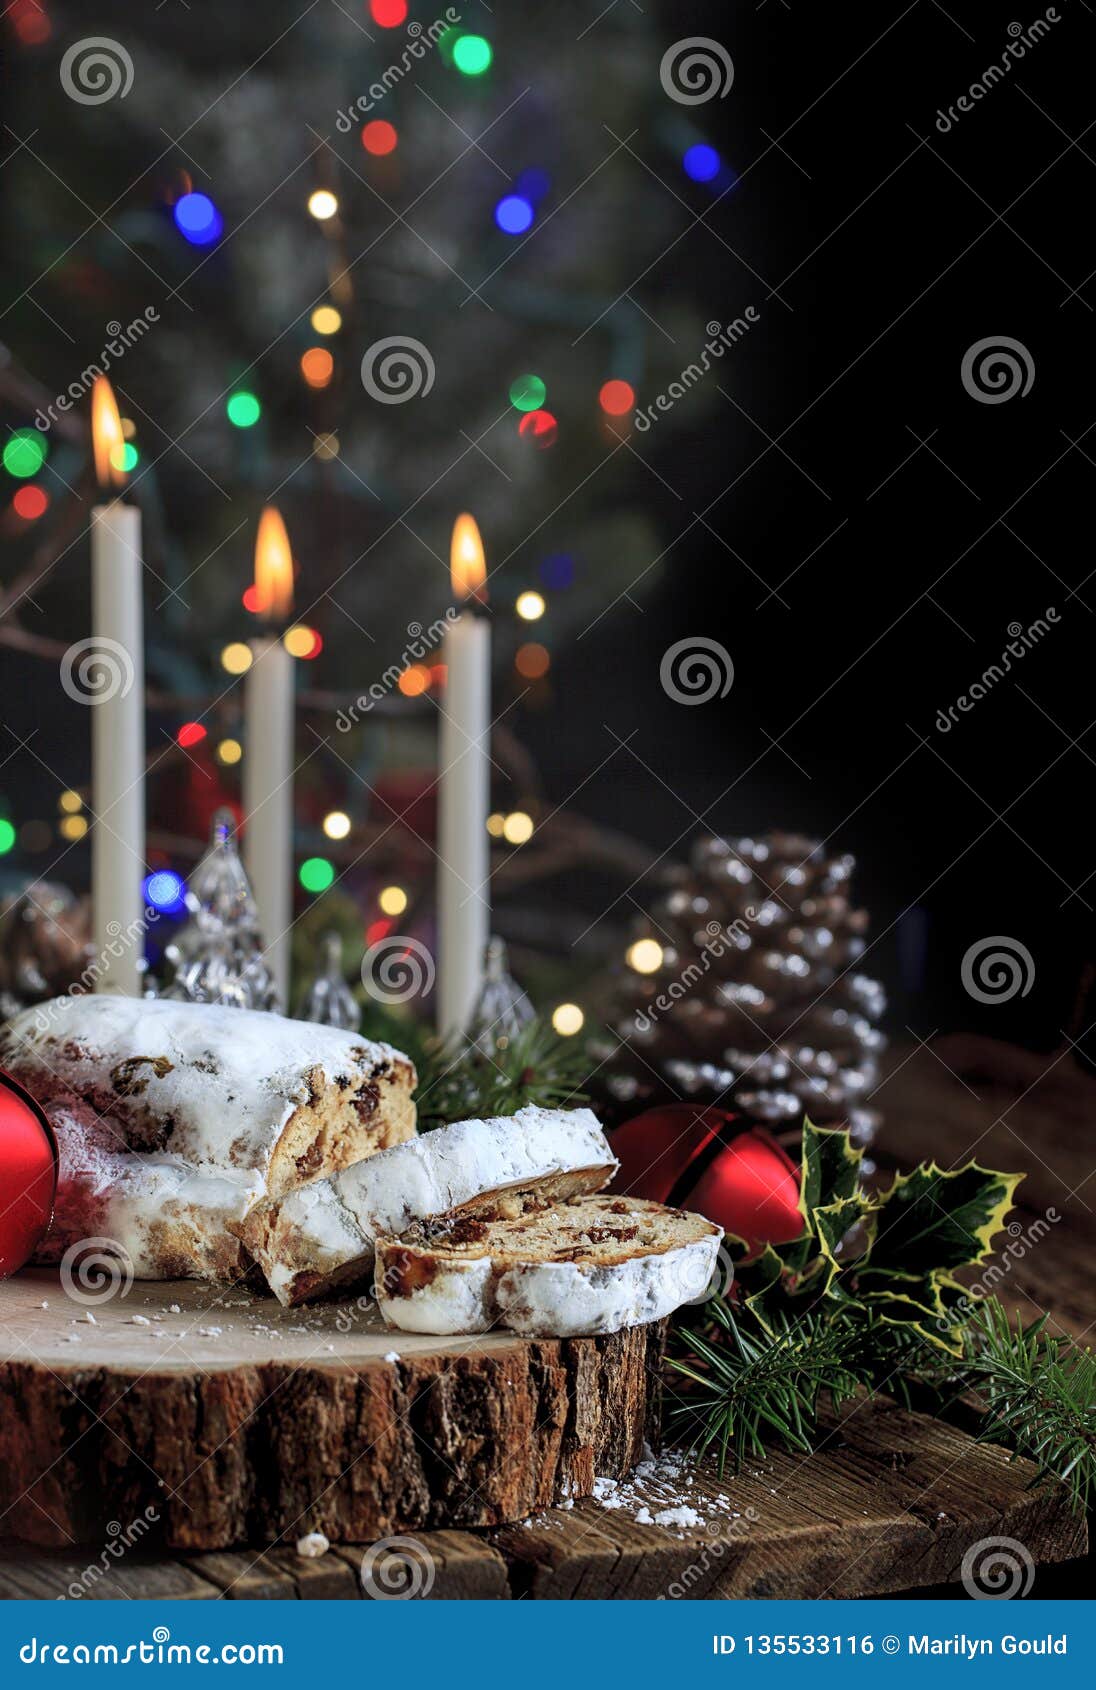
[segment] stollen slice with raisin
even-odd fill
[[[585,1194],[564,1201],[547,1211],[530,1211],[515,1217],[465,1216],[445,1226],[418,1225],[400,1237],[377,1240],[374,1289],[380,1311],[389,1325],[409,1332],[448,1335],[507,1328],[521,1335],[564,1337],[605,1334],[657,1320],[683,1304],[704,1298],[715,1274],[722,1230],[702,1217],[642,1199]]]
[[[282,1198],[257,1204],[238,1227],[238,1233],[280,1301],[291,1306],[368,1276],[373,1264],[374,1242],[381,1235],[398,1235],[417,1222],[451,1221],[481,1213],[519,1215],[607,1185],[618,1164],[593,1114],[588,1109],[554,1110],[528,1106],[512,1116],[457,1122],[371,1157],[329,1178],[313,1181]]]

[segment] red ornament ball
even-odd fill
[[[51,1127],[39,1105],[18,1083],[0,1071],[0,1278],[9,1276],[28,1261],[48,1229],[52,1219],[57,1177],[57,1150]]]
[[[802,1234],[804,1222],[799,1206],[800,1176],[798,1167],[777,1142],[762,1129],[741,1130],[736,1114],[715,1108],[683,1103],[652,1108],[617,1128],[609,1140],[621,1165],[612,1189],[699,1212],[754,1249],[793,1240]]]

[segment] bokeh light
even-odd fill
[[[518,430],[519,436],[541,450],[551,447],[558,437],[558,422],[553,414],[543,408],[526,413],[522,418]]]
[[[410,666],[402,672],[397,683],[400,691],[406,697],[419,697],[428,690],[431,683],[430,671],[425,665],[416,663]]]
[[[372,156],[381,157],[391,154],[397,147],[398,137],[395,127],[388,121],[376,119],[365,124],[361,132],[362,147]]]
[[[698,143],[689,147],[683,156],[683,166],[686,174],[694,181],[701,183],[711,182],[719,173],[721,168],[720,154],[710,145]]]
[[[466,76],[479,76],[486,72],[493,60],[493,51],[490,44],[483,36],[473,34],[459,36],[453,48],[453,61],[459,71]]]
[[[533,836],[534,826],[532,817],[524,811],[515,811],[505,816],[503,826],[503,837],[511,845],[520,845],[525,843]]]
[[[330,384],[334,369],[334,360],[332,354],[326,348],[315,347],[307,349],[300,361],[301,372],[308,386],[318,389],[324,388]]]
[[[309,196],[308,209],[311,215],[319,221],[326,221],[334,217],[338,210],[338,200],[334,193],[326,189],[317,189]]]
[[[223,231],[223,219],[215,204],[206,194],[199,192],[188,192],[178,199],[173,208],[173,218],[178,229],[191,244],[202,246],[211,244],[217,240]]]
[[[110,451],[110,462],[117,469],[126,474],[131,473],[136,467],[139,461],[139,454],[137,449],[131,442],[127,441],[116,445]]]
[[[217,746],[217,756],[221,763],[228,766],[235,765],[241,761],[243,754],[242,744],[234,738],[226,738]]]
[[[333,432],[325,432],[315,436],[313,443],[313,455],[321,461],[325,462],[334,460],[339,456],[340,444],[338,435]]]
[[[149,874],[143,881],[143,894],[145,903],[161,913],[171,915],[184,913],[186,906],[186,888],[182,877],[172,870],[162,869]]]
[[[616,417],[625,415],[635,408],[636,396],[634,390],[628,382],[618,379],[611,379],[603,384],[599,393],[599,402],[602,409],[606,414]]]
[[[496,223],[500,230],[511,235],[521,235],[532,226],[535,216],[535,209],[529,200],[519,195],[505,195],[496,205],[494,214]]]
[[[312,660],[319,656],[323,648],[323,641],[317,630],[307,625],[296,625],[287,629],[283,637],[283,645],[292,657],[304,660]]]
[[[255,394],[245,390],[240,390],[230,395],[226,404],[226,411],[229,421],[236,427],[243,429],[252,427],[261,417],[261,403]]]
[[[529,642],[519,647],[514,660],[515,667],[520,675],[527,679],[534,680],[541,679],[549,671],[551,661],[549,653],[543,645],[536,642]]]
[[[639,973],[650,974],[656,973],[663,961],[663,948],[655,939],[646,938],[635,941],[626,951],[626,959],[630,966]]]
[[[64,838],[72,842],[80,841],[87,833],[89,825],[84,815],[66,815],[59,824],[59,831]]]
[[[12,505],[17,515],[28,521],[35,520],[44,514],[49,505],[49,497],[45,490],[39,486],[25,486],[19,488],[13,496]]]
[[[407,19],[408,8],[405,0],[369,0],[369,8],[373,21],[383,28],[397,28]]]
[[[551,1021],[554,1029],[560,1036],[573,1036],[582,1029],[585,1019],[582,1009],[576,1004],[568,1002],[558,1005],[552,1014]]]
[[[378,897],[378,904],[383,913],[388,916],[397,916],[403,914],[408,906],[408,895],[403,888],[397,885],[391,885],[382,889]]]
[[[253,583],[246,588],[241,596],[243,607],[252,614],[260,614],[262,607],[262,600],[258,587]]]
[[[534,621],[539,619],[544,615],[546,607],[545,601],[541,594],[532,590],[526,590],[520,594],[516,601],[515,608],[518,616],[527,621]]]
[[[486,825],[489,835],[496,838],[502,838],[505,821],[505,816],[501,813],[496,812],[490,814],[487,819]]]
[[[16,830],[8,818],[0,818],[0,855],[5,855],[11,851],[16,841]]]
[[[575,574],[575,560],[569,553],[553,553],[544,558],[539,567],[539,573],[542,584],[550,590],[562,591],[573,585]]]
[[[531,412],[540,409],[546,399],[547,389],[545,383],[539,376],[530,373],[519,376],[511,384],[509,391],[510,404],[516,409],[522,412]]]
[[[340,312],[334,307],[330,305],[320,305],[313,310],[310,318],[311,326],[316,333],[328,336],[337,333],[342,325],[342,317]]]
[[[46,443],[37,430],[29,429],[20,429],[13,432],[4,444],[2,456],[4,468],[15,478],[26,479],[38,473],[46,459],[48,450]]]
[[[346,838],[351,830],[351,820],[348,814],[342,811],[336,810],[328,813],[323,820],[323,830],[328,839],[339,840]]]
[[[301,863],[298,873],[300,883],[304,890],[312,894],[318,894],[328,889],[335,880],[335,866],[325,857],[311,857]]]
[[[60,794],[58,801],[59,808],[64,812],[70,814],[78,813],[83,807],[83,800],[80,793],[72,789],[67,789]]]
[[[176,742],[180,747],[185,749],[196,745],[205,739],[208,731],[204,725],[194,720],[181,725],[176,734]]]
[[[245,673],[251,666],[253,659],[251,648],[245,642],[232,642],[224,647],[221,654],[221,665],[229,674],[238,675]]]

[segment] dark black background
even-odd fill
[[[712,33],[732,49],[736,72],[731,98],[699,108],[741,180],[637,290],[654,312],[670,266],[693,277],[706,314],[731,318],[752,302],[763,320],[724,362],[719,379],[751,420],[727,401],[718,424],[663,442],[656,427],[635,444],[660,479],[634,465],[637,488],[657,503],[672,567],[643,611],[623,600],[556,666],[571,732],[545,721],[540,748],[565,793],[592,764],[590,739],[638,730],[632,752],[620,752],[584,794],[585,806],[680,856],[698,821],[732,834],[785,825],[854,850],[876,937],[866,966],[889,981],[894,1030],[964,1026],[1050,1048],[1071,1023],[1082,966],[1092,954],[1095,887],[1089,796],[1096,771],[1089,656],[1092,646],[1093,347],[1096,255],[1089,206],[1096,176],[1090,75],[1096,18],[1079,0],[1065,0],[1051,33],[946,135],[935,121],[1004,52],[1012,20],[1027,26],[1042,12],[971,5],[786,6],[771,0],[761,7],[664,6],[666,38]],[[735,683],[725,699],[691,709],[672,703],[652,681],[667,643],[694,633],[719,638],[735,660]],[[959,982],[967,946],[996,933],[1019,939],[1035,960],[1031,992],[994,1007],[972,1003]],[[961,357],[972,342],[999,333],[1021,340],[1035,363],[1031,392],[999,406],[975,402],[960,384]],[[997,688],[944,736],[934,719],[1004,651],[1009,623],[1028,624],[1051,605],[1061,621]],[[700,188],[687,194],[697,213],[714,197]]]

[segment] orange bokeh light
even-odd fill
[[[541,643],[529,642],[520,647],[515,656],[515,667],[520,675],[527,679],[534,680],[542,678],[549,670],[551,661],[549,652]]]
[[[636,400],[635,392],[629,383],[618,379],[612,379],[603,384],[599,394],[599,402],[603,411],[610,416],[623,416],[634,408]]]
[[[398,686],[401,693],[408,697],[418,697],[425,693],[429,688],[431,681],[431,672],[424,664],[413,664],[400,675]]]
[[[329,385],[332,379],[334,370],[334,360],[332,355],[327,349],[319,347],[311,347],[303,354],[300,361],[301,372],[307,384],[311,387],[321,389]]]

